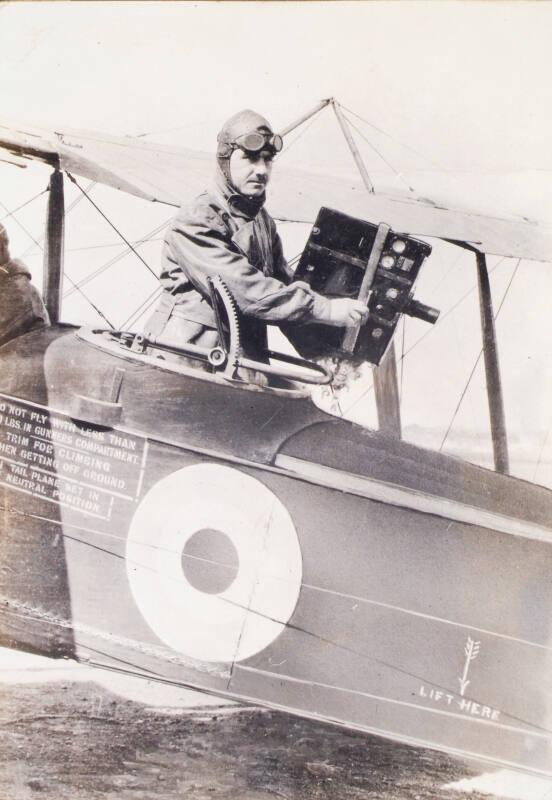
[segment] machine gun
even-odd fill
[[[328,208],[321,207],[296,271],[294,279],[306,281],[313,290],[329,298],[356,298],[366,302],[370,313],[366,324],[345,330],[323,325],[297,327],[293,332],[293,343],[303,356],[310,359],[336,355],[366,361],[376,365],[380,363],[391,341],[402,313],[435,324],[440,312],[412,298],[414,285],[424,261],[431,253],[431,245],[405,235],[396,233],[386,224],[375,225]]]

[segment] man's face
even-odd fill
[[[270,179],[272,169],[273,153],[267,149],[254,153],[242,150],[238,148],[232,152],[230,159],[230,172],[233,185],[240,194],[254,198],[262,195]]]

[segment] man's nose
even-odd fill
[[[260,158],[255,161],[255,173],[259,176],[263,176],[267,175],[268,171],[268,167],[266,162],[264,158]]]

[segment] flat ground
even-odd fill
[[[85,800],[101,797],[107,800],[166,800],[185,797],[191,800],[315,800],[425,800],[431,798],[458,800],[463,796],[442,785],[481,772],[461,761],[427,750],[409,747],[272,712],[234,706],[186,708],[152,707],[117,695],[94,682],[75,682],[61,679],[53,683],[17,683],[0,686],[0,800],[26,800],[30,798]],[[471,793],[471,800],[489,799],[489,795]]]

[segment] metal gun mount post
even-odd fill
[[[63,173],[56,168],[50,178],[46,225],[43,272],[43,297],[51,322],[56,324],[60,318],[64,245],[64,196]]]
[[[509,458],[503,398],[498,356],[498,349],[489,278],[485,254],[476,250],[476,254],[482,338],[487,392],[495,469],[498,473],[509,474]]]
[[[380,366],[373,369],[373,377],[377,411],[380,430],[390,436],[401,437],[400,401],[398,391],[398,383],[394,345],[392,341]],[[381,223],[378,227],[375,241],[368,262],[358,298],[367,304],[376,271],[390,228],[386,223]],[[360,324],[348,329],[343,341],[343,349],[347,352],[353,352],[359,334]]]
[[[378,228],[375,240],[368,261],[357,299],[368,305],[368,302],[374,278],[390,227],[384,223],[381,223]],[[360,328],[360,323],[349,327],[344,337],[342,347],[345,352],[349,353],[353,353],[357,341]]]
[[[379,367],[373,368],[374,389],[380,430],[393,437],[401,438],[400,400],[398,387],[397,370],[394,345],[392,341],[388,351]],[[374,193],[374,187],[360,153],[356,145],[339,105],[335,100],[331,102],[338,121],[366,189],[369,193]]]

